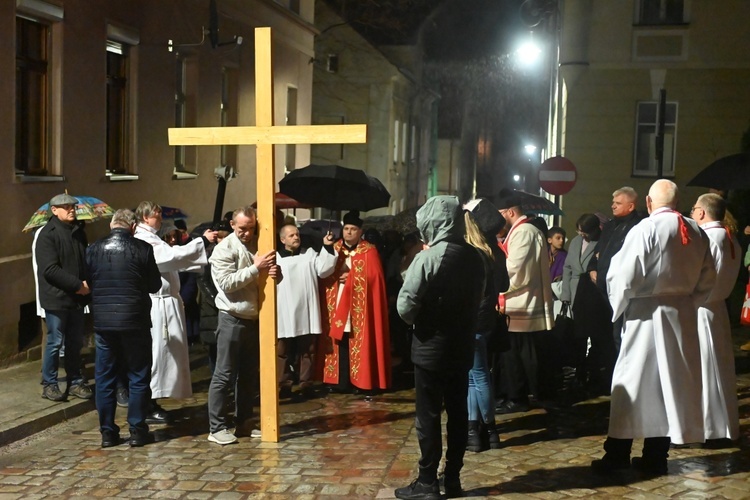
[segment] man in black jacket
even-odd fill
[[[50,209],[53,215],[39,233],[35,251],[39,289],[39,302],[45,313],[48,333],[44,352],[42,368],[43,389],[42,397],[54,401],[64,401],[67,394],[84,399],[92,399],[92,391],[86,384],[81,371],[81,352],[84,336],[84,309],[89,299],[89,287],[85,279],[85,263],[84,256],[87,242],[83,227],[77,224],[75,208],[78,203],[77,199],[67,194],[59,194],[50,199]],[[64,342],[65,348],[65,368],[67,380],[66,394],[61,392],[58,385],[59,354]]]
[[[152,246],[133,237],[136,224],[135,216],[131,210],[121,209],[115,213],[110,224],[112,232],[89,247],[86,253],[86,259],[93,303],[94,330],[96,335],[96,406],[99,413],[100,429],[102,436],[102,448],[120,444],[119,428],[115,423],[117,376],[120,367],[126,368],[129,385],[128,422],[130,429],[129,446],[143,446],[148,441],[148,426],[145,421],[150,405],[151,337],[150,333],[151,323],[150,318],[151,300],[149,294],[158,291],[161,286],[160,273],[155,260]]]
[[[611,261],[615,254],[619,252],[629,231],[642,220],[642,216],[636,211],[638,196],[633,188],[625,186],[613,192],[612,209],[613,219],[604,224],[597,247],[597,252],[591,259],[586,270],[589,274],[591,279],[602,293],[608,307],[607,276]],[[593,380],[593,385],[602,384],[594,389],[608,394],[612,371],[619,352],[621,341],[622,321],[620,317],[612,325],[612,339],[613,345],[606,339],[604,351],[608,352],[599,353],[605,358],[597,361],[605,366],[605,371],[602,381]],[[610,327],[606,324],[605,329]]]
[[[395,490],[395,497],[403,499],[437,500],[441,497],[436,473],[442,456],[441,412],[444,403],[447,416],[447,444],[444,477],[445,495],[450,498],[463,496],[460,477],[468,436],[468,417],[467,400],[469,371],[473,365],[475,328],[485,285],[484,265],[478,251],[464,241],[465,227],[461,205],[455,196],[436,196],[428,200],[416,213],[416,222],[426,249],[416,255],[407,272],[397,299],[397,312],[406,323],[415,327],[411,353],[414,366],[416,398],[416,426],[421,454],[419,462],[419,476],[409,485]]]

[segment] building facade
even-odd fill
[[[387,208],[370,211],[368,215],[394,214],[425,201],[434,169],[436,139],[434,113],[438,100],[438,95],[421,84],[421,58],[420,46],[375,47],[346,23],[322,0],[316,0],[316,25],[320,32],[315,44],[314,73],[313,124],[368,124],[367,144],[327,145],[313,145],[312,150],[312,163],[332,164],[361,169],[380,180],[391,194],[391,205]]]
[[[578,180],[572,191],[561,198],[565,212],[564,225],[571,232],[580,213],[598,211],[610,215],[611,192],[622,186],[630,185],[642,196],[637,209],[645,211],[645,196],[649,187],[660,174],[657,135],[659,124],[663,122],[663,150],[661,175],[674,181],[682,191],[680,210],[689,211],[690,205],[706,188],[686,187],[686,183],[703,168],[716,159],[739,151],[741,137],[750,125],[750,47],[745,41],[750,39],[750,3],[740,0],[627,0],[615,2],[604,0],[566,0],[559,2],[561,27],[560,45],[559,92],[553,93],[552,124],[547,151],[568,157],[578,168]],[[660,120],[660,103],[663,99],[664,105]]]
[[[145,199],[189,213],[188,227],[212,219],[217,193],[216,168],[229,164],[239,175],[227,186],[224,211],[255,201],[255,149],[250,146],[169,147],[166,129],[177,126],[225,126],[254,124],[254,27],[272,27],[273,36],[275,124],[286,124],[292,114],[297,124],[310,124],[312,101],[312,68],[309,62],[314,56],[314,5],[312,0],[225,0],[198,2],[187,0],[18,0],[0,3],[0,72],[11,77],[0,79],[0,148],[7,153],[0,160],[0,200],[8,224],[8,235],[0,243],[0,293],[5,299],[0,306],[0,361],[38,355],[39,323],[34,314],[34,284],[30,250],[33,234],[20,232],[33,213],[53,196],[66,190],[73,195],[96,196],[115,208],[133,208]],[[275,146],[277,180],[288,162],[303,166],[310,162],[309,145]],[[86,224],[90,242],[109,232],[106,221]],[[216,5],[215,15],[210,15],[209,5]]]

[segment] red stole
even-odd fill
[[[322,311],[324,332],[321,338],[319,353],[325,355],[323,366],[323,382],[337,385],[339,378],[339,346],[348,318],[351,317],[351,330],[349,338],[350,378],[353,385],[361,389],[389,388],[391,378],[391,366],[387,300],[382,266],[376,247],[362,240],[352,252],[348,251],[340,240],[333,246],[339,257],[333,275],[323,281],[326,308]],[[344,284],[338,282],[345,265],[347,254],[351,257],[351,268]],[[336,304],[340,285],[344,287],[340,301]]]

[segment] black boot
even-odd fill
[[[501,445],[494,420],[493,422],[485,424],[485,430],[489,447],[489,449],[500,449]]]
[[[483,451],[482,441],[481,436],[479,430],[479,422],[475,420],[473,421],[469,421],[468,433],[468,437],[466,449],[468,451],[475,452],[479,452]]]

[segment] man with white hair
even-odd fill
[[[648,475],[662,475],[667,473],[667,460],[670,441],[677,444],[700,442],[704,441],[704,432],[701,397],[700,350],[698,336],[697,309],[708,297],[715,283],[716,274],[707,236],[693,220],[685,218],[677,210],[677,186],[669,180],[659,179],[651,186],[646,201],[649,215],[629,232],[620,251],[612,260],[607,278],[608,292],[614,319],[623,318],[622,344],[613,375],[609,431],[604,446],[606,453],[602,459],[594,460],[591,465],[595,473],[608,473],[631,466],[630,454],[633,438],[645,438],[642,457],[632,459],[633,467]]]
[[[611,207],[613,218],[603,225],[596,252],[590,260],[586,270],[605,298],[607,297],[607,276],[613,258],[620,250],[628,233],[642,218],[636,209],[638,198],[638,194],[632,187],[624,186],[612,192],[612,202]],[[601,353],[603,357],[602,363],[604,367],[603,372],[592,372],[592,378],[591,389],[597,393],[609,393],[613,368],[619,352],[621,341],[622,324],[618,319],[610,326],[604,324],[602,328],[611,328],[612,341],[604,337]],[[610,332],[601,332],[605,334]]]
[[[741,258],[740,247],[737,241],[722,223],[726,210],[727,203],[719,194],[707,193],[699,197],[691,210],[691,216],[707,234],[717,274],[716,283],[706,303],[698,309],[698,328],[701,351],[703,382],[703,408],[706,440],[727,439],[736,440],[739,436],[739,419],[733,346],[730,321],[725,301],[730,295],[737,280]]]

